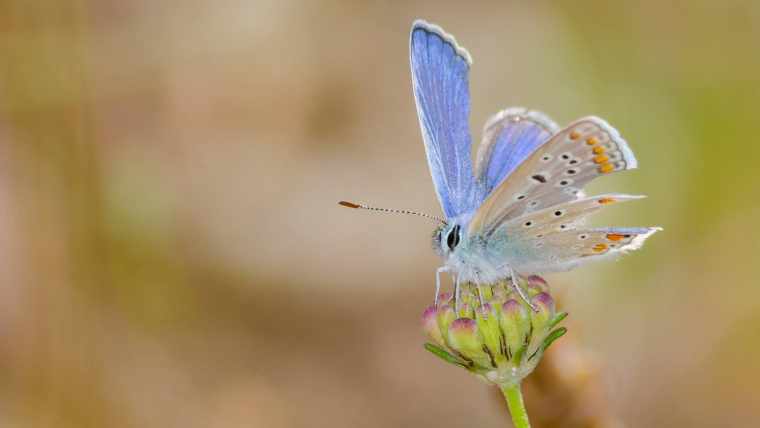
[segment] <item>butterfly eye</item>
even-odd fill
[[[461,229],[460,225],[455,225],[448,234],[447,239],[447,246],[452,252],[460,242],[460,229]]]

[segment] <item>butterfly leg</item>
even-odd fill
[[[477,286],[480,303],[481,307],[484,307],[485,304],[483,295],[483,291],[481,287],[480,283],[478,283]]]
[[[513,287],[520,297],[534,312],[538,312],[538,309],[532,303],[525,292],[519,284],[519,281],[517,275],[512,268],[510,270],[511,282],[512,287]]]
[[[435,294],[434,303],[437,308],[438,304],[438,301],[440,293],[441,284],[440,279],[440,274],[443,272],[448,272],[449,268],[446,266],[441,266],[443,267],[439,267],[436,271],[436,287]]]

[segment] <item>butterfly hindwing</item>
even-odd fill
[[[628,146],[617,131],[600,118],[588,117],[577,121],[555,134],[522,162],[491,194],[483,203],[474,216],[468,228],[469,232],[475,234],[489,233],[509,220],[515,219],[528,212],[534,211],[577,199],[583,195],[582,190],[584,186],[595,178],[618,171],[635,168],[636,160]]]
[[[591,197],[586,197],[528,213],[507,222],[500,226],[494,233],[504,234],[512,242],[528,245],[528,241],[536,241],[532,244],[540,243],[548,236],[554,233],[573,230],[583,225],[584,220],[591,214],[607,206],[618,203],[644,198],[644,195],[604,194]]]
[[[414,21],[410,37],[410,57],[413,87],[420,124],[430,170],[439,200],[447,218],[453,218],[465,212],[472,211],[477,200],[474,176],[472,172],[471,139],[469,128],[469,116],[470,104],[468,75],[471,59],[467,51],[458,46],[454,38],[446,33],[439,27],[423,21]]]
[[[542,113],[519,107],[515,107],[500,111],[489,119],[484,126],[482,141],[478,148],[475,166],[475,175],[481,186],[483,196],[487,196],[506,177],[535,150],[559,129],[557,125]]]
[[[640,248],[644,241],[650,236],[661,229],[656,227],[642,228],[609,227],[607,228],[580,229],[550,234],[542,239],[533,239],[527,243],[537,249],[538,256],[531,261],[515,268],[522,272],[545,272],[569,270],[587,261],[613,257]]]

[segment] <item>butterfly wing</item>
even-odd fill
[[[474,177],[472,172],[471,141],[469,129],[469,113],[470,105],[468,76],[471,59],[466,50],[458,46],[455,39],[439,27],[423,21],[414,21],[410,37],[410,55],[413,89],[423,138],[430,170],[440,203],[447,218],[452,218],[474,209],[477,199]]]
[[[591,197],[586,197],[528,213],[515,219],[506,222],[497,228],[493,233],[503,234],[511,242],[520,243],[530,241],[541,246],[544,239],[555,233],[573,230],[581,226],[588,216],[609,205],[644,198],[643,195],[605,194]]]
[[[493,116],[486,122],[483,132],[483,138],[477,152],[475,167],[475,176],[478,181],[485,196],[489,195],[493,189],[533,152],[560,129],[557,125],[542,113],[519,107],[514,107],[499,112]]]
[[[588,261],[599,260],[614,257],[640,248],[648,237],[662,229],[657,227],[633,228],[607,227],[609,228],[580,229],[551,233],[540,239],[533,237],[524,241],[514,242],[510,245],[518,245],[523,249],[521,254],[531,254],[509,266],[522,273],[540,273],[562,271],[568,270]]]
[[[628,146],[617,131],[600,118],[589,117],[578,120],[554,135],[535,150],[490,194],[475,214],[468,227],[469,234],[490,234],[502,224],[530,212],[575,200],[582,196],[582,188],[595,178],[618,171],[635,168],[637,164],[636,160]]]
[[[534,273],[567,270],[583,262],[624,253],[639,248],[647,238],[660,228],[610,228],[592,229],[584,228],[583,223],[588,216],[606,206],[617,203],[644,198],[640,196],[617,194],[605,194],[575,200],[525,214],[501,225],[492,233],[497,239],[493,240],[495,248],[501,253],[515,255],[508,262],[510,267],[522,273]]]

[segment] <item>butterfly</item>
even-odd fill
[[[413,22],[410,37],[410,56],[413,90],[429,168],[445,219],[408,211],[382,209],[341,201],[346,206],[390,212],[412,213],[440,220],[441,224],[433,233],[433,246],[444,262],[436,272],[436,300],[440,292],[440,273],[453,273],[456,292],[463,281],[483,285],[508,279],[525,301],[530,304],[519,284],[519,278],[534,274],[569,270],[585,262],[610,258],[639,248],[659,227],[616,227],[592,228],[584,225],[585,218],[606,206],[644,197],[624,194],[585,195],[583,188],[595,178],[638,167],[637,161],[625,140],[606,121],[594,116],[579,119],[561,129],[543,113],[523,108],[509,108],[494,115],[485,123],[482,139],[473,163],[469,125],[470,100],[468,75],[472,62],[470,54],[440,27],[422,20]]]

